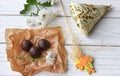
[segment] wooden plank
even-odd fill
[[[120,50],[119,52],[120,47],[109,47],[93,46],[80,46],[81,49],[84,50],[85,55],[86,54],[92,55],[94,57],[95,61],[94,63],[97,71],[94,75],[93,73],[92,76],[111,76],[115,75],[119,76],[120,74],[119,69],[120,71],[120,66],[119,68],[120,64],[119,65],[120,61]],[[65,46],[68,53],[68,71],[66,73],[60,74],[52,73],[44,72],[36,74],[35,76],[44,76],[49,74],[49,76],[65,76],[67,75],[74,76],[74,73],[77,76],[88,76],[85,72],[77,70],[74,65],[73,61],[70,59],[70,55],[72,50],[72,46]],[[10,67],[10,63],[7,61],[6,57],[5,48],[6,48],[5,44],[0,44],[0,66],[1,64],[0,71],[0,76],[22,76],[19,73],[12,71]]]
[[[119,11],[120,13],[120,8],[117,7],[120,7],[120,1],[118,0],[63,0],[64,5],[66,13],[67,13],[67,16],[70,16],[69,10],[69,6],[70,2],[77,2],[81,3],[96,4],[104,4],[105,6],[105,4],[109,5],[112,4],[112,9],[103,17],[109,17],[120,18]],[[0,15],[20,15],[19,12],[21,10],[24,8],[23,5],[24,3],[25,5],[25,0],[11,0],[13,1],[9,0],[1,0],[0,3],[1,4],[0,7]],[[62,17],[63,15],[62,11],[60,7],[60,3],[58,1],[57,5],[49,8],[51,10],[58,10],[59,13]]]
[[[97,71],[96,73],[91,75],[92,76],[120,76],[120,71],[119,73],[120,67],[120,50],[119,52],[120,46],[120,30],[119,32],[120,25],[119,27],[120,21],[120,7],[120,1],[118,0],[63,0],[64,7],[67,14],[67,18],[68,18],[71,25],[73,31],[78,42],[81,46],[80,47],[86,55],[87,54],[91,55],[95,58],[95,62],[94,63]],[[28,16],[21,16],[19,13],[20,10],[23,9],[23,5],[25,2],[25,0],[0,0],[0,66],[1,64],[0,71],[0,76],[21,76],[21,74],[16,72],[12,71],[10,67],[10,63],[7,60],[5,41],[4,35],[6,27],[7,28],[11,28],[9,27],[18,28],[28,28],[25,22],[25,21]],[[70,16],[69,9],[69,3],[72,2],[88,3],[95,4],[112,4],[112,9],[101,19],[99,23],[97,23],[94,29],[91,33],[90,36],[86,37],[82,34],[81,33],[76,26],[73,20]],[[66,23],[63,16],[64,16],[62,11],[61,10],[59,2],[57,5],[49,8],[51,10],[58,10],[59,13],[58,14],[60,15],[56,20],[49,24],[49,27],[54,26],[61,25],[63,28],[63,32],[65,39],[65,46],[68,53],[68,70],[66,73],[58,74],[56,73],[42,72],[35,75],[33,76],[48,76],[46,75],[53,76],[88,76],[84,71],[80,71],[76,69],[73,62],[70,57],[73,45],[71,40],[71,36],[66,26]]]
[[[120,30],[119,32],[120,25],[119,27],[120,22],[119,19],[103,18],[99,21],[100,22],[96,24],[95,27],[91,33],[88,37],[86,37],[82,34],[81,33],[78,28],[77,28],[75,23],[71,17],[67,17],[69,20],[69,24],[70,22],[72,30],[74,33],[76,38],[78,39],[78,43],[80,43],[80,45],[99,45],[114,46],[120,46],[120,42],[119,44],[120,38]],[[7,28],[12,28],[12,27],[16,28],[14,27],[19,28],[27,28],[26,22],[26,18],[29,16],[0,16],[0,30],[1,28],[0,35],[0,43],[5,43],[5,39],[4,35],[6,27]],[[66,41],[65,44],[72,44],[71,40],[71,36],[66,26],[66,23],[64,17],[59,17],[47,26],[50,26],[48,27],[60,25],[63,27],[63,31],[64,33],[63,32]]]
[[[1,22],[0,23],[1,27],[0,28],[1,29],[0,34],[1,38],[0,36],[0,42],[5,43],[5,29],[8,28],[29,28],[26,23],[26,20],[28,16],[1,16],[0,19]],[[65,28],[65,29],[63,29],[64,32],[68,30],[66,30],[66,26],[65,20],[61,17],[59,18],[58,18],[51,23],[50,22],[50,26],[61,26]]]
[[[114,64],[109,65],[105,64],[107,65],[102,64],[102,65],[95,66],[99,68],[95,69],[98,71],[96,73],[91,75],[92,76],[114,76],[112,75],[119,76],[120,75],[119,71],[120,69],[117,68],[120,66],[120,65],[112,65]],[[60,74],[56,73],[42,72],[35,75],[33,76],[49,76],[47,75],[52,76],[74,76],[74,75],[78,76],[82,75],[83,76],[88,76],[88,74],[83,71],[77,70],[73,65],[69,65],[68,70],[66,73],[58,73]],[[1,62],[0,65],[5,67],[1,67],[0,72],[1,70],[0,75],[1,76],[21,76],[21,74],[17,72],[11,70],[9,63],[10,62]],[[111,67],[113,68],[108,68]]]

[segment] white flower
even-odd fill
[[[43,28],[45,27],[57,17],[57,16],[56,12],[51,11],[44,9],[43,9],[39,12],[39,16],[37,17],[31,17],[27,19],[27,22],[28,26],[33,26]]]
[[[37,26],[41,28],[47,27],[46,26],[46,25],[45,21],[38,17],[36,20],[36,26]]]
[[[27,25],[30,26],[35,26],[35,21],[33,17],[28,17],[27,20]]]
[[[53,52],[49,51],[47,53],[46,59],[46,63],[53,65],[55,61],[55,56],[56,56]]]
[[[57,0],[51,0],[51,5],[55,5],[56,2],[57,4]]]
[[[46,27],[48,24],[49,23],[53,21],[57,16],[56,12],[50,11],[46,9],[42,9],[39,14],[39,15],[38,19],[37,24],[39,24]]]

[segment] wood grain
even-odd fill
[[[70,2],[75,2],[84,3],[93,4],[97,4],[106,5],[104,4],[108,5],[112,5],[112,9],[103,17],[107,17],[120,18],[119,11],[120,13],[120,7],[119,9],[120,5],[120,1],[118,0],[96,0],[98,1],[94,0],[90,1],[92,0],[63,0],[64,5],[66,13],[67,13],[67,16],[70,16],[69,10],[69,6]],[[20,15],[19,12],[21,10],[24,8],[23,5],[24,3],[25,5],[25,0],[11,0],[13,1],[9,0],[0,0],[0,8],[1,6],[0,11],[0,15]],[[62,10],[61,10],[59,2],[58,2],[56,6],[50,7],[51,10],[58,10],[59,14],[62,16],[63,16]]]
[[[83,52],[86,54],[92,55],[94,57],[95,61],[94,63],[97,71],[96,73],[91,75],[92,76],[120,76],[120,71],[119,73],[120,67],[120,27],[119,23],[120,25],[120,1],[118,0],[63,0],[64,7],[67,14],[67,17],[71,26],[73,33],[74,31],[75,36],[78,40],[79,45]],[[20,76],[22,75],[18,73],[11,70],[10,65],[10,64],[7,60],[5,39],[4,35],[5,33],[5,29],[8,28],[28,28],[26,24],[26,19],[28,16],[21,15],[20,16],[19,11],[23,9],[23,5],[25,4],[25,0],[0,0],[0,66],[1,64],[0,71],[0,76]],[[79,30],[76,26],[75,22],[74,21],[71,17],[69,11],[69,3],[71,2],[75,2],[93,4],[105,4],[109,5],[112,4],[112,7],[104,16],[95,26],[95,27],[91,33],[88,37],[85,37]],[[35,75],[33,76],[89,76],[83,71],[77,70],[74,66],[74,64],[72,60],[71,61],[70,56],[72,49],[73,45],[71,39],[71,35],[66,27],[66,24],[62,10],[61,10],[59,2],[58,1],[57,5],[49,8],[51,10],[58,10],[58,14],[59,14],[58,18],[48,25],[48,27],[54,26],[58,26],[59,25],[63,27],[63,32],[65,39],[65,45],[68,55],[68,71],[65,73],[59,74],[46,72],[42,72]]]
[[[95,27],[91,33],[90,36],[86,37],[82,34],[81,34],[80,30],[76,27],[76,25],[71,17],[68,17],[69,21],[69,22],[71,25],[72,31],[74,32],[75,36],[78,40],[78,41],[80,44],[81,45],[98,45],[113,46],[120,46],[120,34],[119,27],[120,29],[119,23],[120,25],[120,21],[119,19],[103,18],[95,25]],[[5,43],[4,33],[6,28],[28,28],[26,24],[26,18],[29,16],[0,16],[0,22],[1,20],[0,25],[1,25],[0,29],[1,29],[0,34],[1,38],[0,36],[0,43]],[[66,23],[64,17],[59,17],[47,26],[49,26],[49,27],[53,26],[57,26],[59,25],[63,27],[64,36],[66,41],[65,45],[66,44],[70,44],[71,46],[72,42],[71,39],[71,35],[68,30],[66,26]]]
[[[83,51],[84,49],[84,53],[92,55],[94,57],[95,61],[94,63],[97,71],[96,73],[91,76],[101,76],[99,75],[106,76],[112,76],[113,74],[118,75],[120,74],[119,72],[120,68],[119,69],[120,64],[118,63],[120,63],[119,58],[120,60],[120,53],[119,49],[120,49],[119,47],[109,47],[93,46],[82,46],[80,47]],[[0,52],[0,66],[1,64],[0,72],[0,76],[21,76],[20,74],[13,71],[11,71],[10,67],[10,63],[8,62],[6,58],[6,54],[5,50],[6,46],[5,44],[0,44],[1,51]],[[73,62],[70,58],[70,56],[72,49],[71,51],[72,46],[65,46],[68,53],[68,69],[67,73],[62,74],[46,73],[40,73],[34,76],[45,76],[45,75],[47,76],[47,74],[51,74],[48,76],[55,76],[53,75],[62,76],[66,76],[66,75],[70,76],[74,76],[74,72],[76,75],[77,76],[81,76],[79,75],[86,76],[88,75],[84,72],[78,70],[74,67],[74,63]],[[102,73],[103,72],[105,73]]]

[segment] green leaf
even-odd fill
[[[87,70],[88,70],[88,67],[87,66],[83,67]]]
[[[52,6],[51,3],[51,1],[47,1],[43,3],[39,2],[38,4],[41,6],[48,7]]]
[[[24,56],[17,56],[16,58],[24,59]]]
[[[38,14],[40,10],[38,6],[48,7],[53,5],[51,5],[51,0],[49,1],[47,1],[43,3],[39,2],[36,0],[26,0],[27,4],[24,4],[24,9],[20,11],[20,14],[27,14],[27,13],[30,9],[31,7],[35,5],[37,9],[37,13],[34,13],[34,12],[30,15],[38,15]]]
[[[27,3],[31,5],[34,5],[38,3],[37,0],[27,0]]]
[[[89,65],[92,66],[93,66],[92,62],[90,62]]]
[[[94,66],[89,66],[92,68],[94,68]]]
[[[31,7],[30,4],[24,4],[24,8],[21,12],[20,10],[20,14],[26,14],[27,12],[30,8]]]

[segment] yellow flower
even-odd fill
[[[79,64],[80,62],[80,60],[78,58],[75,62],[75,64]]]

